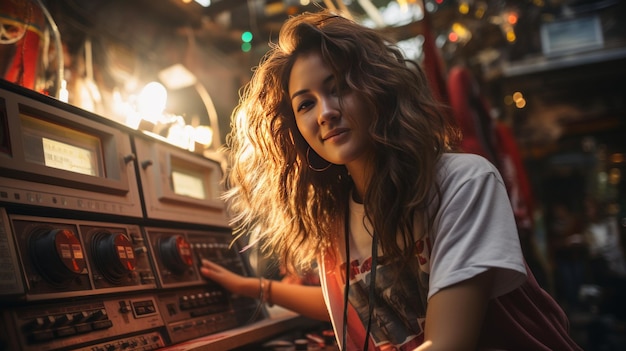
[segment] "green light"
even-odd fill
[[[250,43],[252,41],[253,37],[252,33],[248,31],[242,33],[241,38],[244,43]]]
[[[251,49],[251,44],[247,42],[243,43],[242,42],[241,49],[244,52],[249,52]]]

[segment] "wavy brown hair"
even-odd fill
[[[353,182],[343,165],[333,165],[325,172],[317,172],[308,167],[307,153],[308,145],[297,128],[288,93],[289,76],[294,62],[300,55],[317,52],[332,71],[339,87],[357,93],[374,117],[369,132],[375,146],[375,170],[364,197],[365,210],[374,226],[381,247],[386,257],[400,257],[413,254],[402,247],[412,248],[416,233],[422,233],[423,227],[415,228],[416,223],[430,223],[426,210],[436,188],[435,165],[442,153],[450,150],[458,141],[459,135],[429,90],[425,75],[416,62],[406,59],[397,47],[379,33],[326,10],[314,13],[305,13],[288,19],[281,28],[277,44],[273,43],[255,71],[250,82],[242,89],[240,103],[233,113],[232,130],[227,139],[229,162],[225,184],[227,189],[225,195],[236,234],[254,233],[260,240],[264,251],[276,254],[287,268],[304,268],[318,258],[321,252],[334,252],[331,248],[340,234]],[[397,243],[398,232],[404,245]]]

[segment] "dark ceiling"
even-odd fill
[[[368,1],[379,9],[391,4],[392,0],[315,0],[303,7],[298,0],[216,0],[206,9],[191,0],[36,0],[43,2],[58,25],[66,52],[66,79],[88,78],[96,82],[101,92],[110,94],[117,89],[132,90],[126,85],[133,78],[154,80],[157,72],[181,62],[204,84],[224,125],[228,125],[228,118],[237,101],[238,89],[244,85],[271,41],[275,42],[282,23],[291,15],[332,5],[339,7],[341,3],[353,17],[362,19],[367,13],[359,4]],[[618,48],[623,59],[626,42],[626,1],[616,0],[424,0],[426,4],[435,36],[446,68],[460,63],[470,67],[490,90],[494,101],[507,93],[502,80],[533,82],[527,90],[550,92],[552,86],[542,76],[532,80],[528,71],[541,74],[546,71],[534,69],[549,60],[554,72],[553,57],[543,57],[539,29],[547,22],[592,15],[601,18],[604,39],[602,51]],[[398,40],[413,38],[425,33],[425,21],[417,20],[408,24],[378,29]],[[199,99],[191,103],[181,98],[180,107],[169,112],[175,113],[204,112],[204,106]],[[611,77],[623,81],[609,65],[597,64],[588,72],[593,77]],[[572,76],[581,76],[580,66],[549,78],[569,82],[560,85],[569,89]],[[472,34],[464,41],[447,40],[455,24]],[[529,66],[535,64],[535,68],[508,77],[503,73],[505,65]],[[251,52],[242,52],[241,35],[245,30],[254,33]],[[88,76],[87,42],[92,50],[93,77]],[[596,86],[604,83],[579,85],[597,91]],[[516,40],[507,40],[507,32],[511,28]],[[514,14],[514,23],[506,24],[509,14]],[[422,0],[402,0],[407,3],[416,3]],[[194,93],[182,92],[187,98]]]
[[[313,1],[305,7],[294,0],[213,0],[211,5],[205,8],[190,0],[57,0],[47,2],[53,13],[68,29],[64,39],[71,45],[71,41],[81,42],[84,35],[108,36],[139,50],[147,51],[155,49],[154,41],[165,35],[173,35],[192,30],[196,38],[204,45],[213,47],[228,55],[240,53],[241,37],[242,31],[251,31],[255,36],[254,43],[260,52],[265,51],[265,44],[276,37],[282,23],[289,15],[306,11],[315,11],[317,7],[336,6],[338,1]],[[447,43],[441,47],[445,59],[471,61],[478,57],[487,50],[495,49],[505,54],[507,60],[514,60],[538,53],[541,49],[539,39],[538,28],[543,21],[561,17],[605,10],[625,14],[623,1],[615,0],[484,0],[470,1],[448,0],[424,0],[437,10],[431,13],[433,31],[437,34],[445,34],[449,32],[453,23],[460,23],[472,33],[472,39],[461,44]],[[396,39],[406,39],[425,32],[421,20],[402,27],[385,29]],[[518,15],[518,21],[515,25],[517,41],[507,42],[502,25],[495,22],[511,10]],[[346,7],[353,15],[362,16],[364,11],[357,1],[344,1]],[[370,0],[375,6],[382,7],[387,6],[390,0]],[[459,6],[464,3],[469,5],[467,13],[461,13]],[[477,15],[479,7],[483,15]],[[405,0],[410,3],[416,0]]]

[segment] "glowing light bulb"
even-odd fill
[[[139,95],[138,100],[137,107],[143,119],[153,122],[157,122],[165,109],[167,98],[167,91],[163,85],[157,82],[151,82],[144,87]]]

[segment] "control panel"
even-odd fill
[[[37,300],[62,297],[83,296],[87,290],[91,294],[99,294],[113,292],[151,289],[156,287],[156,281],[150,261],[149,254],[139,227],[135,225],[117,225],[109,223],[16,215],[11,215],[10,221],[15,234],[18,254],[21,260],[26,288],[25,294],[28,300]]]
[[[104,350],[108,351],[119,350],[150,350],[165,346],[167,341],[163,322],[155,297],[150,295],[136,295],[131,297],[116,297],[56,303],[35,304],[12,309],[9,313],[4,314],[6,325],[12,329],[10,335],[14,335],[15,346],[10,344],[8,350],[35,351],[65,349]]]
[[[0,80],[0,351],[113,351],[154,350],[184,341],[241,326],[266,317],[257,300],[234,295],[202,277],[198,269],[205,257],[241,275],[250,275],[247,263],[232,235],[220,196],[221,167],[219,162],[186,151],[77,108]]]
[[[247,270],[241,255],[238,254],[237,246],[231,244],[232,238],[229,232],[188,230],[176,230],[150,227],[145,229],[151,251],[154,257],[159,287],[174,288],[158,295],[158,300],[172,341],[177,342],[243,325],[259,319],[263,316],[255,313],[259,306],[256,300],[230,294],[220,286],[201,277],[198,268],[203,258],[209,259],[239,274],[246,275]]]

